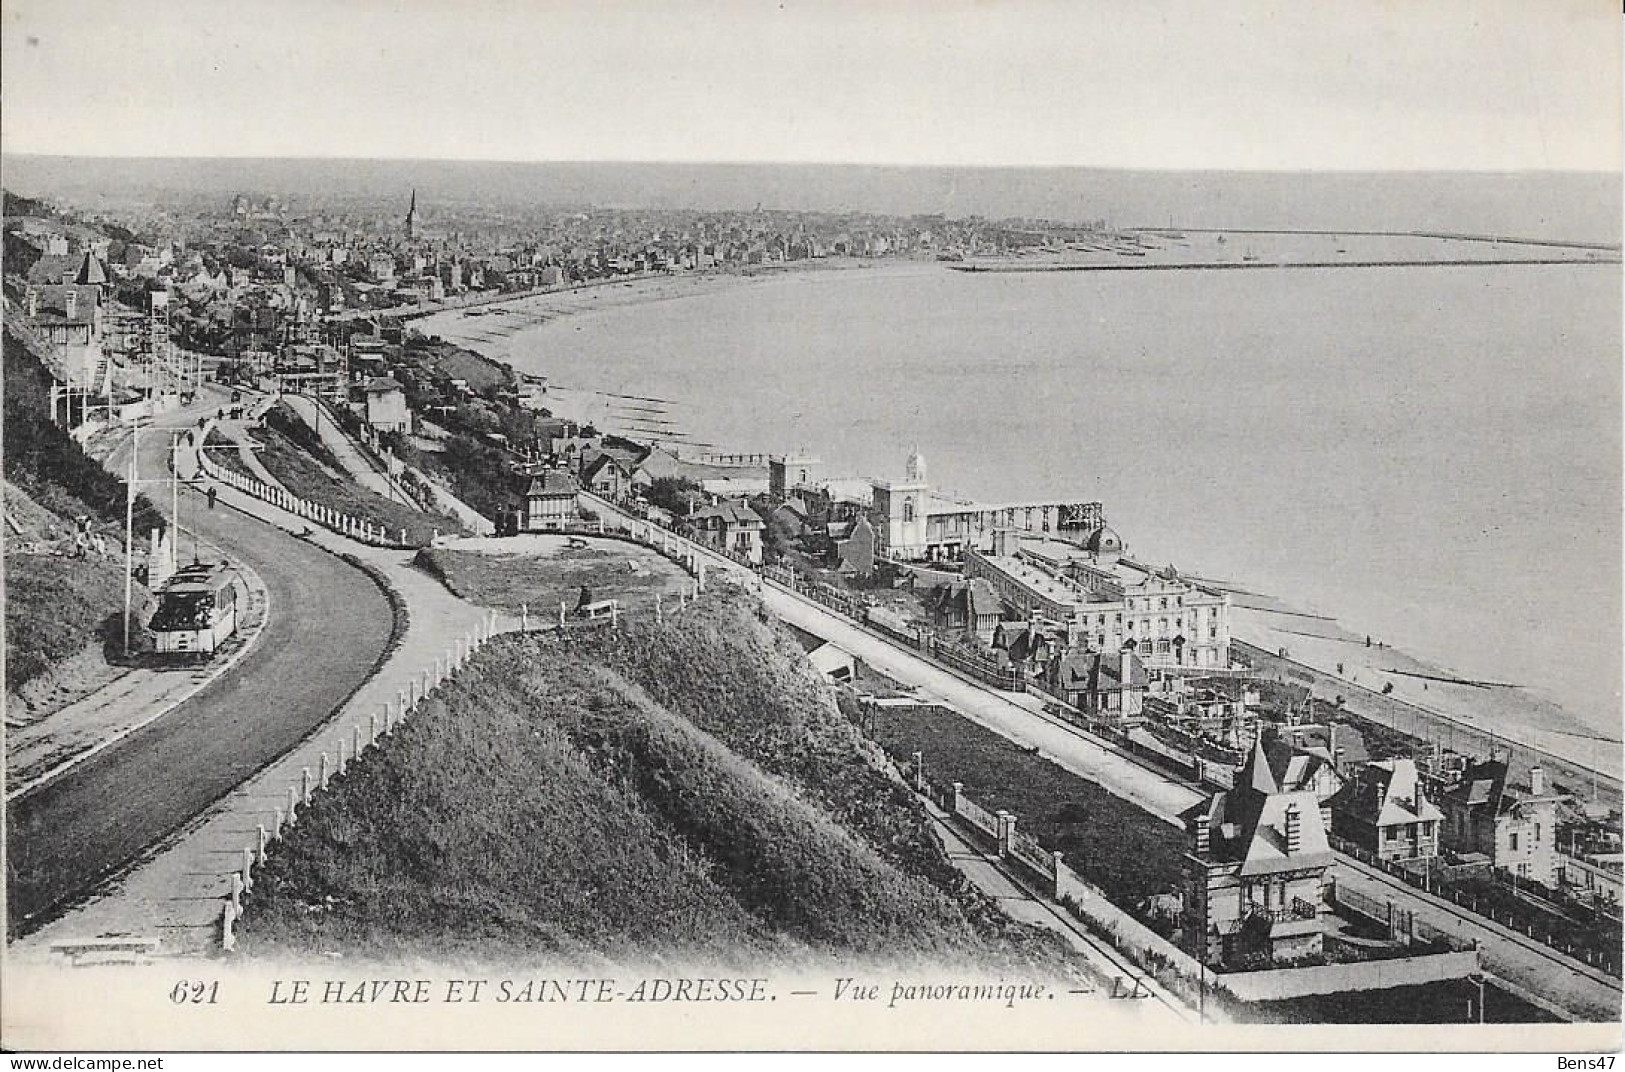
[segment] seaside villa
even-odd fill
[[[1261,739],[1256,741],[1231,790],[1221,791],[1182,814],[1191,847],[1185,856],[1183,947],[1193,956],[1207,965],[1275,964],[1320,955],[1323,946],[1324,881],[1334,858],[1315,793],[1311,790],[1283,791],[1275,779]]]

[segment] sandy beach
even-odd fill
[[[751,288],[785,286],[825,277],[870,273],[887,276],[941,271],[941,264],[927,261],[826,258],[724,270],[711,270],[604,280],[473,308],[443,311],[412,321],[412,328],[510,364],[518,372],[545,380],[545,405],[553,415],[695,453],[727,446],[702,441],[693,436],[687,399],[607,391],[558,379],[534,329],[570,318],[586,318],[619,310]],[[560,345],[557,335],[547,335],[548,345]]]

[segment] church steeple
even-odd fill
[[[416,239],[416,209],[415,186],[411,193],[408,212],[405,218],[405,235],[408,240]]]

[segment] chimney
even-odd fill
[[[1209,821],[1206,816],[1201,816],[1196,820],[1195,831],[1195,847],[1194,852],[1196,856],[1206,858],[1210,850],[1210,830]]]
[[[76,288],[70,286],[65,289],[64,298],[64,310],[66,318],[71,321],[76,318],[78,296]]]
[[[38,313],[38,291],[32,287],[28,287],[25,294],[25,302],[26,314],[31,319],[37,317]]]
[[[1286,806],[1285,816],[1286,851],[1289,856],[1299,854],[1302,847],[1301,822],[1298,806],[1294,804]]]
[[[1530,768],[1530,784],[1532,795],[1538,797],[1544,795],[1546,787],[1543,767],[1537,765]]]
[[[1131,681],[1131,669],[1132,653],[1125,650],[1120,650],[1120,684],[1126,691]]]

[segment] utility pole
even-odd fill
[[[170,459],[172,503],[171,518],[175,531],[172,535],[172,546],[176,546],[179,531],[178,492],[179,487],[178,464],[179,457],[178,450],[179,436],[177,432],[171,431],[171,455]]]
[[[126,484],[126,537],[125,542],[126,560],[123,625],[123,648],[126,658],[131,653],[130,622],[133,594],[133,501],[135,493],[140,428],[132,431],[131,452]]]

